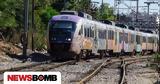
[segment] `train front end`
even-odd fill
[[[73,44],[73,39],[75,35],[77,21],[80,19],[76,16],[72,15],[57,15],[59,16],[55,16],[50,20],[48,30],[48,51],[51,55],[52,53],[52,56],[63,55],[73,55],[77,53],[73,50],[72,46],[73,47],[74,47]]]

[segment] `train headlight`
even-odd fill
[[[67,41],[71,41],[71,38],[68,38]]]
[[[56,38],[53,38],[53,40],[56,40]]]

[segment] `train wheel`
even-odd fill
[[[101,51],[103,52],[100,52],[99,58],[101,59],[105,56],[105,52]]]
[[[120,53],[116,53],[116,57],[120,57]]]
[[[82,57],[83,58],[86,59],[86,53],[83,51],[81,51],[79,55],[76,56],[76,61],[80,61]]]
[[[81,57],[81,55],[76,55],[76,60],[77,62],[80,61]]]
[[[86,60],[87,59],[91,58],[91,52],[88,52],[86,56]]]
[[[141,55],[144,56],[145,55],[145,51],[143,50],[142,49]]]
[[[132,56],[136,55],[136,51],[134,50],[133,49],[131,56]]]
[[[125,53],[123,49],[120,54],[120,56],[125,56]]]

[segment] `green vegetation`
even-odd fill
[[[100,9],[102,8],[95,5],[96,4],[91,3],[91,0],[35,0],[35,26],[32,30],[31,22],[32,8],[32,3],[31,5],[32,0],[28,0],[30,1],[29,20],[29,46],[30,48],[31,40],[31,32],[34,32],[35,46],[38,50],[39,49],[45,48],[46,44],[46,38],[45,40],[46,31],[49,19],[53,16],[56,15],[58,15],[61,10],[69,10],[82,11],[87,13],[91,15],[96,19],[105,19],[114,20],[113,9],[114,8],[109,7],[109,5],[104,3],[103,10]],[[23,1],[25,0],[0,0],[0,33],[2,33],[6,40],[11,42],[18,43],[20,42],[20,37],[22,33],[24,26],[24,15],[24,3]],[[64,5],[64,1],[66,1],[66,2]],[[101,15],[101,11],[103,11],[102,13]]]

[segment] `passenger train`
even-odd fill
[[[98,57],[100,58],[104,57],[102,56],[111,55],[132,54],[132,55],[137,53],[138,52],[143,54],[147,52],[157,52],[158,42],[158,35],[155,33],[150,33],[139,31],[133,28],[129,28],[129,27],[125,25],[113,24],[108,24],[103,21],[96,21],[78,16],[76,15],[63,14],[61,15],[53,16],[51,20],[49,21],[48,32],[47,36],[48,40],[47,42],[48,44],[48,51],[51,55],[56,56],[59,54],[71,56],[78,60],[82,58],[87,58],[92,55],[100,56]]]

